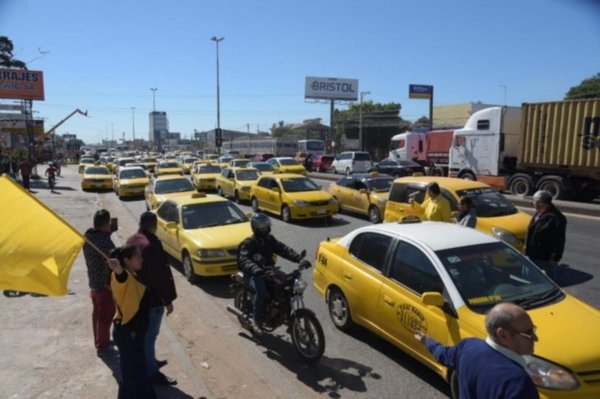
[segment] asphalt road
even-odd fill
[[[297,360],[290,345],[278,337],[266,337],[258,347],[252,340],[239,338],[240,351],[256,356],[257,367],[278,367],[282,369],[282,375],[289,379],[291,386],[300,383],[309,397],[373,397],[442,398],[450,396],[446,384],[435,374],[396,348],[366,331],[361,330],[350,335],[338,331],[331,323],[325,303],[312,287],[312,274],[306,271],[303,276],[309,285],[305,298],[307,307],[315,311],[323,326],[326,338],[326,349],[324,358],[315,365],[308,367]],[[570,267],[564,269],[562,278],[558,281],[566,291],[600,309],[600,283],[594,278],[600,255],[600,249],[597,244],[599,218],[568,214],[567,244],[563,262]],[[314,255],[319,242],[329,237],[338,237],[369,223],[367,219],[360,216],[344,214],[335,217],[330,224],[320,221],[285,224],[276,217],[272,218],[274,236],[297,250],[307,249],[309,260],[314,261]],[[109,205],[111,212],[121,215],[120,222],[133,223],[146,208],[143,199],[119,201],[113,193],[100,193],[101,202]],[[234,316],[225,311],[225,306],[232,301],[227,278],[206,279],[195,288],[209,294],[222,310],[222,317],[234,320]],[[292,264],[281,262],[283,268],[291,270]],[[330,181],[317,180],[325,189]],[[241,205],[242,211],[251,212],[249,205]]]

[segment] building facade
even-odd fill
[[[168,121],[166,112],[154,111],[149,113],[149,139],[151,142],[155,142],[159,143],[167,139],[168,132],[169,130],[168,125]]]

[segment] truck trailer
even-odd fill
[[[520,196],[530,195],[537,190],[547,190],[557,199],[573,199],[589,201],[600,195],[600,98],[580,100],[573,100],[539,103],[525,103],[520,107],[492,107],[473,113],[463,128],[455,131],[450,151],[449,176],[478,180]]]

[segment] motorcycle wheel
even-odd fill
[[[239,290],[235,295],[234,300],[234,306],[238,309],[242,311],[248,318],[238,316],[238,321],[243,325],[247,325],[251,317],[252,309],[252,302],[249,297],[247,291],[243,290]]]
[[[325,337],[320,323],[315,314],[307,309],[300,309],[294,315],[291,326],[291,338],[295,349],[299,355],[306,361],[311,363],[319,360],[323,355],[325,348]]]

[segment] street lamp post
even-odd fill
[[[363,152],[364,150],[364,140],[363,136],[362,117],[362,105],[364,96],[370,94],[370,91],[362,91],[364,92],[360,92],[359,114],[359,147]]]
[[[217,89],[217,130],[216,135],[221,134],[220,121],[220,86],[219,63],[219,42],[225,39],[223,37],[212,36],[210,40],[214,41],[216,45],[216,67]],[[220,153],[220,146],[217,146],[217,152]]]

